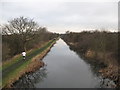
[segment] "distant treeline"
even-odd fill
[[[84,31],[79,33],[69,32],[67,30],[66,34],[62,35],[62,37],[66,42],[72,46],[73,45],[76,50],[85,55],[88,51],[91,52],[89,51],[94,51],[92,52],[91,53],[95,52],[94,53],[94,56],[93,57],[97,59],[102,59],[102,61],[105,61],[106,59],[106,63],[104,64],[108,64],[109,60],[114,60],[112,59],[116,60],[115,63],[118,63],[118,50],[120,50],[118,46],[118,34],[117,32],[113,32],[101,31],[102,32],[98,31],[91,32],[89,31]]]
[[[18,17],[20,18],[15,18],[7,23],[9,23],[10,24],[6,24],[2,25],[2,61],[7,60],[16,55],[22,52],[22,51],[26,51],[36,47],[36,48],[43,44],[43,43],[48,41],[54,38],[58,37],[58,34],[47,31],[48,30],[44,27],[39,26],[38,23],[37,23],[31,19],[23,17]]]

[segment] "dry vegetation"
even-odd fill
[[[97,31],[92,32],[88,31],[84,31],[80,33],[69,32],[67,31],[65,35],[62,35],[62,37],[69,46],[70,44],[70,48],[71,48],[78,52],[85,57],[91,62],[95,62],[99,64],[101,63],[105,65],[107,67],[99,71],[103,76],[111,79],[115,81],[115,82],[119,87],[120,85],[118,85],[119,83],[119,79],[118,79],[120,75],[119,75],[118,71],[120,70],[120,62],[118,60],[118,49],[119,51],[118,42],[118,34],[120,34],[116,32],[112,32],[102,31],[103,32]]]

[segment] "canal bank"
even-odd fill
[[[2,88],[9,88],[13,87],[13,83],[18,80],[23,76],[28,73],[33,72],[40,68],[40,67],[44,66],[44,63],[39,59],[42,59],[49,51],[53,45],[53,43],[54,45],[56,41],[55,39],[53,40],[48,41],[50,42],[43,43],[45,44],[40,47],[36,49],[36,48],[32,50],[27,52],[26,60],[23,60],[21,55],[19,55],[9,62],[4,64],[3,64],[2,68],[3,66],[2,71]]]
[[[81,49],[79,45],[78,44],[78,43],[67,42],[66,40],[67,45],[69,45],[70,49],[75,51],[78,55],[84,59],[84,61],[85,61],[93,66],[94,66],[95,72],[99,73],[99,75],[100,75],[104,78],[106,79],[107,78],[113,81],[114,81],[115,85],[113,85],[113,87],[117,87],[116,88],[120,86],[119,81],[119,76],[118,72],[120,68],[118,62],[115,61],[118,61],[113,58],[111,58],[109,53],[105,54],[101,52],[96,52],[92,50],[88,49],[88,50],[85,51],[87,52],[82,52],[82,47]]]
[[[102,88],[111,87],[111,84],[115,84],[113,82],[107,79],[107,81],[104,81],[104,79],[96,74],[96,72],[95,74],[91,68],[91,65],[85,62],[81,57],[77,55],[77,53],[71,50],[70,49],[68,45],[61,39],[56,42],[56,43],[51,49],[49,53],[43,58],[43,60],[46,65],[42,68],[41,68],[35,72],[30,74],[28,74],[23,77],[18,81],[15,84],[14,82],[14,87],[17,88]],[[109,86],[105,84],[109,82]]]

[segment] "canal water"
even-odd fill
[[[97,76],[91,69],[91,65],[87,63],[79,56],[74,51],[70,50],[68,45],[61,39],[59,39],[56,43],[51,49],[49,53],[43,58],[43,62],[44,61],[46,65],[42,68],[41,68],[35,72],[30,74],[28,74],[23,77],[18,81],[14,84],[14,87],[25,88],[93,88],[106,87],[105,83],[103,83],[103,79],[102,78]],[[108,80],[109,83],[112,83],[112,80],[111,82]],[[109,86],[108,84],[107,86]]]

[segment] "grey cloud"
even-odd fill
[[[64,32],[68,29],[74,29],[74,31],[79,31],[82,29],[97,29],[101,28],[112,29],[117,29],[117,25],[118,19],[117,14],[118,16],[118,6],[117,2],[106,2],[102,3],[90,2],[63,2],[43,3],[38,3],[32,2],[34,3],[18,2],[3,2],[5,3],[0,3],[1,6],[2,4],[2,7],[0,7],[0,11],[2,11],[2,17],[0,17],[1,22],[2,21],[6,21],[12,18],[23,16],[33,18],[42,25],[47,26],[47,27],[50,31],[59,32]]]

